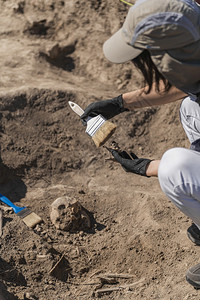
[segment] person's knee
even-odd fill
[[[177,178],[176,174],[182,172],[186,167],[187,169],[188,155],[188,149],[180,148],[173,148],[171,149],[166,151],[162,157],[161,160],[159,167],[158,174],[159,181],[162,182],[171,181],[172,185],[173,183],[173,178]]]
[[[174,148],[165,152],[160,162],[158,173],[158,177],[161,189],[170,200],[184,213],[188,216],[194,219],[196,214],[195,210],[199,209],[200,197],[200,180],[199,176],[200,162],[200,153],[189,149],[181,148]],[[198,215],[198,223],[199,221],[199,213]]]

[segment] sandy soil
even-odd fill
[[[185,281],[185,271],[199,261],[200,250],[192,244],[187,237],[186,231],[191,222],[173,206],[163,194],[156,178],[145,178],[124,172],[119,165],[107,160],[108,154],[104,148],[97,149],[92,141],[86,134],[81,122],[68,106],[68,101],[74,101],[84,108],[92,101],[116,96],[121,93],[137,88],[141,82],[140,76],[130,63],[122,65],[112,65],[103,57],[102,44],[122,23],[129,7],[118,1],[104,0],[73,1],[37,0],[11,1],[0,0],[0,35],[1,39],[0,56],[1,73],[0,78],[0,129],[1,161],[0,191],[17,205],[26,205],[43,218],[44,222],[33,229],[29,228],[10,210],[3,209],[3,232],[0,238],[0,299],[59,300],[70,299],[86,300],[95,298],[122,300],[134,299],[191,300],[200,299],[200,294]],[[118,126],[113,138],[123,149],[135,151],[138,156],[158,159],[169,148],[178,146],[189,147],[188,142],[179,121],[179,102],[172,104],[129,112],[112,119]],[[57,230],[50,220],[50,205],[57,198],[65,195],[77,199],[90,215],[92,223],[91,229],[72,232]],[[118,278],[111,282],[104,280],[101,285],[99,276],[106,274],[129,274],[129,278]],[[64,254],[59,274],[53,276],[48,272]],[[97,289],[112,288],[112,292],[99,294]]]

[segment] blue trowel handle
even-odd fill
[[[1,201],[6,204],[13,209],[16,214],[18,213],[26,207],[19,207],[15,205],[6,197],[1,194],[0,195],[0,201]]]

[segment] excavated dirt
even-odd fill
[[[32,230],[17,216],[3,204],[3,226],[0,241],[0,299],[15,300],[33,299],[44,300],[85,300],[97,298],[119,300],[159,299],[166,300],[193,300],[200,299],[200,294],[185,281],[185,272],[191,266],[199,262],[200,249],[191,243],[187,237],[186,231],[191,222],[173,206],[161,191],[157,178],[146,178],[127,173],[117,164],[107,159],[109,155],[104,147],[96,148],[79,119],[69,108],[68,101],[74,101],[84,108],[91,102],[116,96],[121,93],[132,90],[140,86],[141,78],[131,64],[117,65],[110,64],[103,56],[102,43],[121,26],[129,7],[118,1],[104,0],[70,1],[40,0],[28,1],[0,0],[0,7],[0,117],[0,143],[1,147],[0,192],[19,206],[27,206],[44,220]],[[128,112],[114,118],[113,122],[117,124],[117,129],[112,139],[118,143],[122,149],[131,150],[141,157],[160,158],[167,149],[178,146],[189,147],[188,142],[179,121],[179,102],[172,104]],[[91,229],[81,227],[75,231],[70,232],[57,229],[50,221],[50,206],[55,199],[65,196],[77,200],[84,208],[91,220]],[[105,274],[126,274],[126,278],[108,278]],[[97,291],[104,288],[114,289],[104,293]]]

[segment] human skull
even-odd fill
[[[91,227],[91,223],[90,218],[80,203],[80,202],[67,196],[63,196],[58,198],[51,204],[50,219],[57,229],[73,232],[75,231],[88,229]]]

